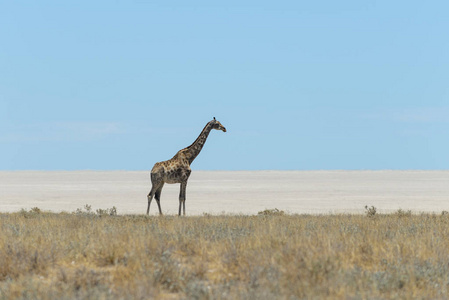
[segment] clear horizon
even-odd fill
[[[362,3],[358,1],[301,3],[294,1],[258,1],[211,3],[205,1],[160,3],[96,2],[40,2],[5,2],[0,4],[0,36],[2,43],[0,50],[0,170],[150,170],[156,162],[169,159],[196,139],[206,123],[215,117],[227,128],[227,133],[212,131],[203,149],[192,165],[192,170],[449,170],[449,84],[449,41],[447,36],[449,3],[442,1],[427,3],[404,1]]]

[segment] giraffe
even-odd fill
[[[219,130],[226,132],[226,128],[218,121],[215,118],[206,124],[204,128],[196,140],[189,146],[179,151],[169,160],[156,163],[152,169],[150,175],[152,183],[152,187],[147,197],[148,199],[147,215],[149,214],[150,206],[154,195],[159,209],[159,214],[162,215],[160,200],[161,191],[165,183],[171,184],[180,183],[179,206],[179,210],[178,215],[181,216],[181,204],[183,208],[183,215],[185,215],[186,188],[188,179],[191,173],[190,165],[198,155],[202,149],[210,132],[212,129]]]

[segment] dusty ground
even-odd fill
[[[400,208],[417,212],[434,212],[449,211],[449,171],[236,171],[194,171],[193,171],[187,187],[186,211],[188,215],[230,213],[255,214],[262,210],[276,208],[292,213],[335,213],[341,212],[360,213],[365,211],[365,205],[375,206],[379,212],[392,212]],[[148,171],[1,171],[0,176],[0,211],[9,212],[38,207],[44,210],[71,212],[89,203],[94,209],[116,207],[119,214],[130,213],[135,214],[146,213],[146,196],[151,187]],[[167,185],[163,189],[161,203],[164,214],[177,214],[179,185]],[[151,207],[151,214],[157,214],[157,206],[154,200]]]

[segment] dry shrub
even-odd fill
[[[267,209],[263,211],[259,211],[258,214],[258,215],[267,216],[281,216],[285,214],[285,212],[276,208],[272,209]]]

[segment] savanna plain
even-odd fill
[[[334,214],[322,215],[288,214],[276,209],[265,210],[256,215],[209,215],[184,217],[168,216],[118,215],[115,208],[93,210],[88,205],[71,213],[59,213],[43,212],[38,208],[12,213],[0,213],[0,299],[260,299],[444,299],[448,297],[449,277],[449,216],[448,212],[414,214],[409,211],[400,210],[390,214],[379,214],[373,206],[365,208],[365,214]]]
[[[449,200],[449,171],[319,171],[193,172],[187,188],[186,216],[177,217],[179,185],[167,185],[163,190],[161,203],[164,216],[158,216],[156,202],[152,204],[149,216],[145,215],[147,194],[150,187],[148,172],[115,171],[111,172],[87,171],[65,172],[16,171],[0,173],[0,299],[445,299],[449,298]]]

